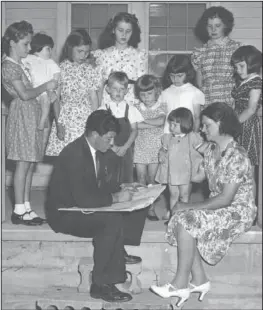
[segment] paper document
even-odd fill
[[[153,185],[151,186],[138,188],[138,192],[135,192],[133,196],[132,200],[125,202],[112,204],[111,206],[102,207],[100,208],[87,208],[85,209],[76,207],[68,208],[60,208],[59,211],[80,211],[85,214],[97,212],[129,212],[145,208],[151,205],[160,195],[164,190],[166,186],[165,185],[157,184],[158,185]]]

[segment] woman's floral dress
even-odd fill
[[[40,117],[41,109],[36,98],[23,101],[25,100],[20,99],[12,83],[13,80],[20,80],[28,90],[33,88],[30,78],[30,75],[26,68],[21,64],[16,63],[15,61],[8,57],[6,57],[2,64],[2,82],[6,90],[14,98],[11,102],[8,113],[6,128],[6,144],[7,158],[16,161],[39,162],[42,160],[44,151],[43,150],[43,131],[38,130],[38,124]]]
[[[90,65],[86,63],[78,64],[66,60],[60,64],[61,74],[61,91],[60,112],[58,122],[64,125],[65,129],[65,138],[63,142],[57,138],[57,132],[55,122],[53,123],[49,139],[46,150],[46,155],[51,156],[58,156],[62,149],[68,144],[73,141],[84,133],[86,122],[89,115],[93,112],[91,108],[90,90],[97,90],[101,86],[102,80],[99,68],[94,68]]]
[[[192,210],[178,211],[170,220],[165,237],[171,245],[177,245],[175,234],[175,228],[179,222],[184,228],[197,242],[197,247],[201,255],[206,262],[212,265],[217,264],[225,255],[234,239],[250,229],[256,216],[257,209],[255,203],[253,195],[252,174],[251,165],[244,148],[239,146],[237,142],[232,142],[228,147],[224,156],[216,163],[213,153],[213,143],[209,148],[204,157],[204,167],[211,192],[210,197],[214,197],[218,195],[222,192],[224,184],[233,183],[241,183],[231,204],[227,207],[214,210]]]
[[[239,137],[239,143],[245,148],[247,152],[252,165],[259,165],[260,150],[261,140],[261,123],[260,118],[257,114],[258,110],[262,104],[262,80],[260,76],[256,76],[243,83],[232,90],[232,95],[235,100],[235,111],[239,116],[244,110],[248,108],[249,98],[249,94],[252,89],[261,89],[261,95],[255,112],[249,119],[242,123],[242,129],[241,134]]]
[[[141,75],[147,74],[148,64],[148,56],[145,50],[136,49],[131,46],[123,50],[119,50],[114,46],[101,50],[97,50],[93,53],[96,59],[96,64],[102,68],[103,75],[103,79],[106,81],[109,75],[112,71],[121,71],[125,72],[130,80],[136,81]],[[129,83],[128,92],[125,97],[125,100],[131,105],[138,104],[139,102],[134,95],[134,85]],[[109,96],[104,88],[103,98],[107,98]]]
[[[231,92],[235,84],[234,77],[233,79],[234,70],[230,63],[232,55],[235,50],[241,46],[241,43],[237,42],[233,40],[226,36],[223,40],[222,44],[213,44],[210,40],[200,48],[195,48],[195,49],[191,57],[192,63],[195,69],[201,72],[202,80],[202,85],[201,89],[205,95],[205,106],[201,106],[203,108],[211,103],[218,101],[226,103],[232,107],[234,107],[234,101],[231,96]]]

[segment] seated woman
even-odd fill
[[[164,298],[175,296],[180,297],[179,306],[188,299],[191,293],[197,292],[201,294],[199,299],[202,300],[204,296],[210,289],[211,285],[204,271],[202,259],[211,265],[216,265],[226,254],[233,240],[250,229],[256,216],[256,207],[253,194],[252,169],[246,150],[235,141],[240,132],[240,124],[233,109],[226,104],[215,102],[205,108],[201,114],[202,130],[209,142],[207,149],[204,154],[204,164],[199,167],[199,171],[195,181],[200,182],[207,177],[211,193],[209,198],[203,202],[189,203],[178,202],[174,207],[173,215],[169,222],[166,234],[166,239],[170,244],[178,247],[178,262],[176,274],[170,283],[163,286],[151,286],[152,291]],[[189,284],[190,274],[192,279]]]

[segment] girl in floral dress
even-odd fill
[[[144,121],[137,124],[138,130],[138,135],[135,141],[134,158],[135,167],[136,169],[137,181],[142,184],[155,184],[155,177],[158,166],[158,153],[161,146],[161,137],[163,134],[163,127],[166,116],[165,105],[158,101],[161,90],[161,86],[159,80],[155,77],[151,75],[143,75],[135,82],[135,95],[140,100],[140,104],[136,106],[144,118]],[[156,219],[156,217],[153,209],[151,208],[148,213],[148,219]]]
[[[60,110],[58,119],[53,123],[46,151],[46,155],[51,156],[57,156],[65,146],[80,136],[84,133],[85,125],[88,117],[92,112],[98,108],[98,96],[97,91],[101,85],[101,76],[99,68],[95,68],[86,61],[90,51],[91,45],[91,40],[89,35],[85,30],[80,31],[73,31],[67,38],[63,48],[60,60],[61,77],[60,80]]]
[[[200,166],[198,176],[200,183],[206,176],[211,192],[210,197],[202,202],[177,203],[167,229],[166,240],[172,245],[178,247],[178,266],[175,277],[167,284],[163,286],[152,285],[151,289],[159,295],[165,298],[176,296],[180,298],[180,305],[189,298],[191,293],[200,293],[200,301],[211,288],[211,284],[204,270],[202,259],[211,265],[215,265],[225,256],[234,240],[250,229],[256,216],[256,207],[253,195],[252,174],[250,161],[244,148],[234,140],[240,134],[240,124],[233,109],[224,103],[213,103],[202,111],[202,119],[203,131],[210,145],[204,155],[204,165]]]
[[[215,101],[224,102],[234,107],[234,101],[231,96],[231,92],[235,84],[233,76],[234,71],[230,62],[233,52],[242,44],[229,38],[228,36],[232,30],[234,25],[234,21],[233,14],[222,6],[214,6],[207,9],[203,14],[197,24],[195,30],[195,35],[205,44],[200,48],[196,48],[192,55],[192,63],[197,73],[197,81],[198,87],[202,90],[205,95],[205,106]]]
[[[259,165],[261,138],[261,122],[257,112],[262,105],[262,78],[259,76],[262,65],[262,53],[253,46],[248,46],[242,46],[235,51],[232,56],[231,62],[236,71],[241,81],[232,91],[232,95],[235,100],[235,110],[242,125],[241,135],[239,137],[239,142],[246,150],[252,165],[253,175],[255,180],[255,166]],[[256,188],[255,182],[254,183],[254,191]]]
[[[125,98],[130,105],[133,105],[138,102],[134,95],[134,82],[141,76],[147,73],[147,63],[148,63],[146,51],[138,49],[138,45],[141,40],[140,35],[141,31],[136,16],[122,11],[109,21],[106,27],[100,37],[99,42],[99,49],[94,52],[97,63],[102,69],[104,81],[105,82],[112,71],[122,71],[126,73],[130,81],[128,92]],[[102,100],[109,97],[103,86],[101,92]]]
[[[40,225],[46,221],[40,218],[31,208],[30,201],[31,184],[36,162],[40,162],[43,157],[43,131],[38,130],[38,124],[41,112],[40,106],[36,98],[43,93],[47,91],[52,91],[57,88],[57,82],[53,80],[42,84],[37,87],[33,88],[30,75],[28,69],[22,64],[22,59],[27,57],[30,50],[30,44],[32,39],[33,31],[32,25],[25,21],[14,23],[7,28],[2,39],[2,50],[6,56],[2,63],[2,82],[5,88],[13,99],[10,104],[7,120],[6,129],[6,144],[7,158],[16,162],[14,177],[14,186],[15,206],[11,218],[12,224],[35,225]]]

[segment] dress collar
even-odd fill
[[[141,101],[140,106],[140,107],[142,111],[151,110],[155,110],[160,106],[160,102],[157,101],[153,106],[149,107],[149,108],[145,106]]]

